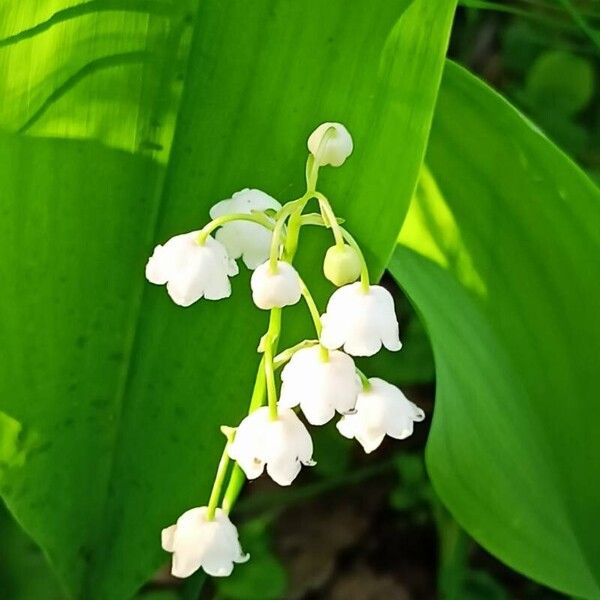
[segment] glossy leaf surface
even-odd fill
[[[188,507],[205,503],[223,441],[218,425],[237,423],[246,411],[258,357],[254,352],[267,318],[250,304],[247,271],[235,279],[233,298],[219,303],[200,302],[187,310],[172,305],[164,290],[143,281],[144,264],[154,245],[177,233],[194,229],[207,222],[209,206],[246,186],[261,188],[283,201],[302,194],[306,136],[319,122],[342,120],[354,134],[356,152],[342,169],[323,172],[322,187],[364,246],[375,275],[383,271],[417,180],[428,134],[454,7],[452,0],[341,2],[274,0],[219,2],[100,1],[78,5],[58,0],[24,4],[16,1],[2,5],[0,59],[5,99],[0,112],[0,194],[2,198],[0,330],[6,359],[0,364],[0,429],[8,442],[0,444],[0,489],[12,513],[45,551],[71,597],[127,599],[169,557],[160,549],[159,532]],[[300,267],[309,286],[320,280],[322,242],[300,256]],[[294,335],[313,336],[292,317]],[[329,288],[317,285],[317,297],[323,298]],[[329,235],[323,229],[306,240]]]
[[[402,244],[391,263],[392,272],[421,313],[431,337],[436,362],[437,398],[427,453],[428,468],[437,492],[463,527],[485,547],[514,568],[543,583],[578,597],[599,598],[600,534],[597,516],[600,494],[597,411],[598,405],[597,377],[600,324],[597,307],[600,294],[600,193],[588,178],[531,123],[485,85],[454,64],[447,65],[427,155],[428,165],[400,237]]]

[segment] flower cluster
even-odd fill
[[[270,311],[268,329],[258,345],[262,355],[248,414],[236,428],[222,427],[227,440],[208,505],[188,510],[171,526],[162,531],[162,547],[173,554],[172,575],[185,578],[200,568],[212,576],[228,576],[235,565],[248,559],[241,549],[238,534],[228,515],[245,478],[254,479],[266,472],[279,486],[291,485],[303,466],[314,466],[312,439],[299,414],[311,425],[320,426],[340,415],[336,427],[343,436],[357,440],[368,454],[379,447],[386,435],[401,440],[412,434],[414,422],[423,420],[424,412],[406,398],[398,388],[380,378],[368,378],[357,368],[353,357],[371,356],[384,347],[392,351],[400,350],[399,329],[392,296],[385,288],[371,284],[363,254],[353,237],[340,224],[327,198],[316,189],[319,168],[326,165],[341,166],[353,150],[352,137],[340,123],[323,123],[308,138],[309,154],[306,169],[306,194],[283,205],[259,189],[245,189],[214,205],[210,211],[211,222],[198,231],[177,235],[155,249],[145,268],[148,281],[165,286],[174,303],[186,307],[201,299],[216,300],[231,296],[230,278],[238,274],[238,258],[252,271],[251,283],[252,300],[259,309]],[[330,297],[325,312],[321,315],[308,289],[293,265],[300,229],[307,224],[330,228],[336,243],[325,253],[323,275],[338,288]],[[304,297],[318,336],[278,353],[283,307],[298,303]],[[303,214],[308,202],[317,199],[320,213]],[[279,395],[275,373],[281,368]],[[225,493],[221,492],[229,471],[229,482]],[[229,461],[234,460],[239,467],[229,470]]]

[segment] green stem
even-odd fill
[[[274,355],[276,350],[281,327],[281,308],[273,308],[270,312],[269,326],[265,338],[264,363],[269,411],[270,418],[275,421],[278,415],[277,404],[277,394],[274,370]]]
[[[324,227],[329,228],[329,224],[324,221],[322,215],[319,213],[304,213],[301,217],[300,222],[301,226],[308,225]],[[344,221],[344,219],[338,218],[336,220],[338,224],[342,224]]]
[[[208,503],[207,516],[207,520],[213,520],[215,516],[215,512],[218,505],[224,480],[226,475],[230,460],[228,452],[231,441],[232,434],[227,434],[228,439],[219,462],[215,479]]]
[[[273,309],[270,315],[269,328],[265,337],[265,350],[258,369],[249,409],[249,414],[262,405],[266,394],[269,399],[270,418],[277,418],[277,400],[274,373],[278,339],[281,326],[281,309]],[[310,196],[306,194],[300,198],[289,203],[280,210],[277,216],[277,223],[282,222],[290,215],[285,244],[285,258],[291,263],[296,251],[300,225],[300,218],[303,210]],[[245,481],[245,474],[236,462],[233,468],[231,476],[223,498],[222,508],[226,513],[230,512],[238,497]],[[279,241],[276,240],[277,253]],[[277,236],[274,232],[273,239]],[[295,215],[299,216],[294,220]]]
[[[320,338],[321,333],[322,329],[322,325],[319,311],[313,298],[308,288],[303,280],[300,280],[301,292],[304,299],[309,310],[318,337]]]
[[[229,482],[224,495],[222,505],[222,509],[226,515],[230,513],[242,489],[246,479],[245,474],[237,462],[234,465]]]
[[[369,391],[371,387],[371,383],[369,381],[367,377],[360,369],[356,368],[356,371],[359,376],[361,380],[363,391]]]
[[[302,279],[300,282],[301,286],[301,292],[309,310],[318,337],[320,340],[322,329],[322,324],[318,308],[308,288]],[[323,362],[329,362],[329,351],[320,343],[320,355]]]
[[[263,355],[259,364],[249,407],[248,414],[253,412],[263,404],[266,392],[265,362],[265,359]]]
[[[283,258],[291,264],[297,250],[300,229],[302,225],[302,213],[307,203],[312,197],[317,182],[319,166],[312,155],[308,156],[306,169],[307,191],[303,196],[287,204],[277,213],[275,225],[269,220],[269,228],[273,230],[273,235],[270,256],[271,268],[276,267],[279,256],[280,238],[286,221],[288,219]],[[265,347],[263,357],[260,363],[250,404],[249,413],[262,405],[266,391],[268,402],[270,417],[275,420],[278,414],[277,407],[277,394],[274,370],[282,365],[276,362],[281,357],[275,357],[281,326],[281,308],[271,309],[268,331],[265,336]],[[229,514],[241,490],[246,477],[236,462],[233,469],[222,503],[223,510]],[[306,300],[318,333],[320,336],[321,325],[318,310],[306,286],[302,284],[305,291],[303,294]],[[334,132],[334,128],[329,128],[321,140],[317,154],[317,159],[321,154],[328,140]]]
[[[305,171],[307,192],[309,193],[313,192],[316,188],[316,182],[317,184],[319,166],[317,162],[315,161],[315,157],[310,153],[307,159]]]
[[[336,132],[335,127],[331,126],[324,133],[321,139],[315,155],[309,154],[306,165],[306,179],[307,191],[312,194],[316,190],[316,186],[318,178],[318,173],[320,166],[322,156],[326,149],[328,142],[335,137]]]
[[[315,192],[314,196],[318,199],[323,219],[331,229],[334,236],[335,242],[338,247],[343,248],[345,244],[342,229],[338,223],[337,218],[327,198],[321,192]]]
[[[470,539],[437,498],[431,502],[438,536],[439,559],[438,574],[438,597],[450,600],[458,600],[464,597],[465,583],[469,568],[469,557],[471,546]]]
[[[289,219],[288,228],[285,245],[284,256],[288,262],[291,262],[292,258],[295,254],[297,250],[301,223],[301,218],[302,208],[297,212],[292,214]]]
[[[286,248],[288,244],[288,239],[290,236],[290,231],[293,231],[292,236],[295,232],[295,242],[297,247],[298,232],[299,226],[296,222],[295,215],[299,212],[301,214],[309,198],[306,195],[288,203],[282,207],[276,216],[276,222],[274,228],[271,242],[270,257],[270,263],[272,272],[276,272],[277,268],[277,262],[279,258],[279,252],[283,230],[287,219],[289,218],[288,226],[285,238]],[[286,255],[286,260],[291,261]]]
[[[313,196],[307,191],[303,196],[294,202],[293,210],[290,215],[288,222],[287,232],[284,249],[284,258],[291,263],[297,250],[300,230],[302,223],[302,213],[307,203]]]
[[[296,252],[301,222],[301,215],[308,200],[315,196],[321,157],[325,150],[328,142],[335,136],[335,127],[329,127],[323,135],[320,142],[315,156],[310,152],[307,159],[305,171],[307,191],[300,201],[300,205],[291,215],[288,228],[288,236],[285,251],[287,259],[291,261]]]
[[[252,213],[235,213],[224,215],[213,220],[203,227],[200,231],[197,238],[198,244],[204,244],[210,233],[219,227],[229,222],[238,220],[254,222],[263,226],[270,230],[274,229],[273,221],[263,213],[257,212]]]
[[[314,346],[314,345],[318,344],[318,340],[305,340],[283,351],[273,358],[273,362],[275,371],[279,369],[289,361],[296,352],[302,349]]]
[[[237,499],[245,481],[245,475],[242,469],[235,463],[226,489],[223,497],[222,508],[227,515],[230,512]],[[258,367],[253,390],[249,406],[248,414],[250,414],[260,407],[264,402],[266,391],[265,360],[263,355]]]
[[[357,242],[349,232],[344,228],[340,227],[344,238],[349,245],[358,253],[361,263],[361,287],[366,294],[369,291],[370,283],[368,268],[367,264],[361,249]]]

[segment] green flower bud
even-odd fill
[[[359,278],[361,271],[361,260],[356,250],[345,243],[343,247],[333,246],[328,249],[324,260],[323,269],[325,277],[335,285],[339,287],[354,282]]]

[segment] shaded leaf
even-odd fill
[[[593,64],[588,60],[563,51],[551,51],[541,54],[536,60],[527,76],[526,87],[527,100],[536,108],[561,114],[571,115],[585,108],[592,98],[595,85]]]
[[[514,568],[565,593],[588,598],[599,598],[600,538],[596,509],[600,502],[600,453],[595,415],[598,399],[596,378],[600,330],[597,302],[599,296],[600,192],[578,168],[502,98],[454,64],[447,65],[427,157],[433,176],[426,171],[421,190],[400,237],[408,247],[399,247],[391,264],[391,271],[419,309],[431,336],[437,371],[437,401],[427,452],[428,469],[436,490],[459,522],[479,543]]]
[[[3,505],[0,505],[0,538],[3,542],[0,546],[0,589],[3,597],[12,600],[33,600],[41,597],[47,600],[64,600],[65,596],[48,566],[41,552],[24,532],[19,528]]]
[[[244,551],[250,554],[250,561],[236,568],[230,577],[215,580],[216,587],[220,595],[226,600],[278,600],[284,597],[287,586],[287,575],[284,567],[276,555],[272,553],[267,521],[261,518],[246,522],[240,529],[240,540]]]

